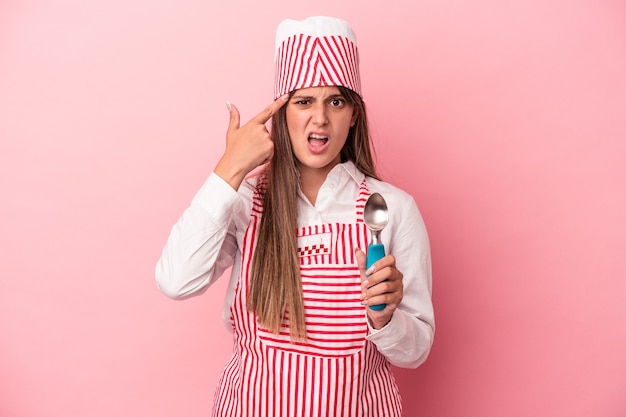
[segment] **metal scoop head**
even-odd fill
[[[380,243],[380,233],[387,224],[389,219],[388,209],[384,198],[378,193],[372,193],[368,199],[364,207],[364,221],[369,230],[372,232],[372,243],[376,244]]]

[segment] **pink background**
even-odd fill
[[[349,1],[323,0],[307,4],[291,1],[107,0],[5,0],[0,3],[0,252],[2,269],[0,295],[0,415],[4,417],[207,416],[216,382],[230,350],[230,339],[219,318],[225,280],[203,296],[183,302],[169,301],[156,290],[153,270],[170,228],[221,155],[228,118],[225,99],[237,104],[245,121],[268,104],[272,96],[274,29],[282,18],[330,13],[350,20],[361,44],[362,79],[384,178],[413,193],[425,217],[432,241],[437,335],[430,359],[419,370],[397,372],[408,416],[451,417],[531,416],[616,417],[626,416],[626,117],[626,4],[621,0],[569,0]]]

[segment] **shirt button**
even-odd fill
[[[336,184],[333,183],[329,184],[329,188],[332,189],[336,188],[335,187],[335,185]]]

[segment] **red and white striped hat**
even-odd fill
[[[275,73],[275,98],[302,88],[321,86],[341,86],[346,87],[361,95],[361,87],[359,71],[359,59],[356,38],[354,33],[346,21],[331,17],[316,16],[300,21],[288,19],[280,23],[276,32]]]

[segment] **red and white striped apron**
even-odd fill
[[[256,314],[246,310],[247,293],[253,255],[263,203],[257,192],[254,197],[252,214],[244,239],[241,274],[231,309],[231,318],[234,334],[234,352],[223,372],[215,394],[213,415],[223,417],[266,417],[281,416],[296,417],[401,416],[401,404],[398,389],[390,370],[388,361],[379,353],[374,344],[366,340],[367,330],[365,307],[360,303],[361,281],[354,253],[355,248],[367,248],[368,233],[363,218],[363,208],[369,193],[364,179],[355,205],[356,219],[354,224],[329,224],[301,227],[298,231],[298,247],[303,289],[307,338],[305,342],[290,343],[288,320],[284,321],[279,335],[274,334],[258,325]]]

